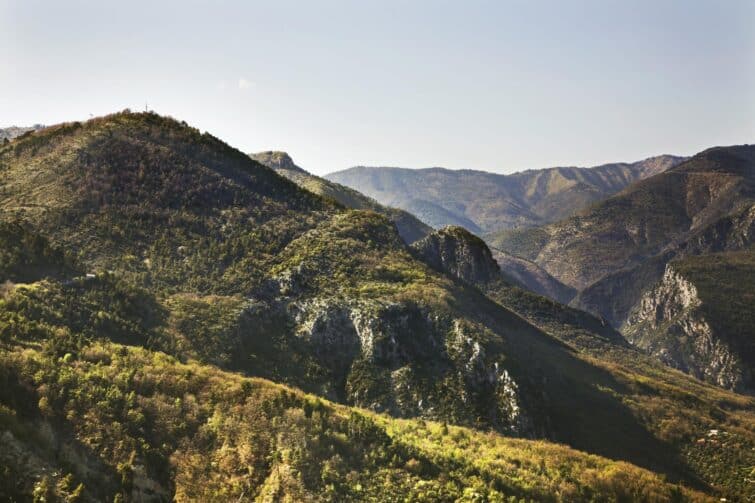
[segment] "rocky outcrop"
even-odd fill
[[[497,429],[512,434],[528,436],[532,431],[532,424],[522,404],[518,385],[507,368],[503,354],[488,351],[483,341],[486,331],[484,327],[472,326],[469,321],[440,314],[422,306],[409,303],[382,303],[373,301],[317,298],[300,301],[279,297],[277,301],[256,312],[285,312],[291,331],[329,372],[334,397],[349,404],[404,417],[418,416],[438,420],[447,420],[454,416],[462,422],[480,418]]]
[[[672,243],[661,252],[633,267],[623,269],[608,275],[581,291],[571,302],[572,306],[600,316],[608,320],[614,327],[619,327],[625,323],[631,309],[638,303],[641,296],[649,287],[661,280],[667,265],[671,260],[690,256],[705,255],[718,252],[744,249],[755,243],[755,204],[747,202],[733,212],[694,232],[685,240]]]
[[[629,316],[623,329],[626,338],[634,344],[646,350],[668,365],[690,374],[698,378],[728,389],[741,389],[747,379],[747,368],[729,345],[717,335],[701,309],[702,304],[696,286],[669,264],[660,282],[646,292]]]
[[[456,277],[470,284],[480,286],[501,279],[500,267],[493,257],[490,250],[482,240],[461,227],[450,226],[437,231],[411,246],[424,262],[436,269]]]
[[[275,170],[290,170],[305,173],[307,172],[296,165],[288,153],[280,151],[266,151],[250,154],[249,154],[252,159]]]

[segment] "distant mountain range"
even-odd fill
[[[440,168],[414,169],[379,167],[356,167],[326,175],[326,179],[351,187],[383,204],[400,208],[412,213],[425,223],[436,228],[452,225],[462,226],[479,235],[506,229],[536,226],[565,218],[594,202],[601,200],[623,189],[632,183],[664,171],[684,160],[681,156],[663,155],[631,163],[613,163],[590,168],[564,167],[532,170],[506,175],[470,170],[452,170]]]

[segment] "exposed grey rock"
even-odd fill
[[[339,397],[347,403],[404,417],[418,416],[438,420],[446,420],[449,407],[468,411],[470,417],[486,416],[489,423],[510,434],[529,435],[532,430],[532,423],[523,407],[518,385],[508,370],[502,354],[489,354],[480,338],[486,333],[483,327],[469,325],[469,321],[436,314],[421,305],[336,298],[312,298],[297,301],[282,292],[295,291],[295,274],[288,271],[279,277],[283,287],[274,300],[249,302],[255,317],[285,313],[290,329],[332,373],[336,381],[344,379],[344,389],[339,392],[335,382],[332,394],[345,393]]]
[[[747,369],[735,352],[719,337],[706,319],[700,308],[702,304],[695,286],[674,269],[673,264],[669,264],[660,282],[645,294],[629,316],[623,330],[627,340],[646,350],[668,365],[690,374],[698,378],[728,389],[739,389],[747,378]]]
[[[449,226],[433,233],[411,246],[417,251],[422,260],[437,270],[442,271],[463,280],[472,285],[484,285],[501,278],[501,271],[490,250],[482,240],[461,227]]]

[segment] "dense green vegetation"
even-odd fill
[[[0,440],[0,495],[3,499],[60,498],[67,501],[102,499],[118,501],[172,498],[178,501],[276,500],[299,501],[540,501],[703,500],[703,496],[667,483],[651,472],[549,443],[505,439],[497,435],[420,421],[397,421],[338,406],[267,381],[247,379],[193,363],[181,364],[165,354],[110,344],[97,343],[88,346],[77,356],[54,357],[32,349],[0,352],[0,423],[5,431]],[[18,450],[26,451],[24,457],[13,459]]]
[[[742,496],[749,490],[743,472],[753,465],[753,399],[715,389],[659,365],[620,344],[572,312],[521,292],[505,301],[435,270],[413,256],[386,217],[369,211],[351,211],[304,190],[214,138],[155,114],[125,114],[49,128],[0,147],[0,221],[17,222],[29,238],[0,243],[7,276],[24,279],[4,286],[0,308],[3,427],[0,438],[9,453],[0,473],[10,494],[45,493],[128,499],[150,494],[185,500],[273,498],[346,500],[500,498],[575,500],[677,499],[688,493],[677,482],[716,495]],[[713,427],[732,436],[724,452],[698,442]],[[614,462],[550,444],[502,439],[500,433],[558,441]],[[340,406],[250,376],[269,378],[345,404]],[[345,406],[440,422],[402,422]],[[485,433],[445,425],[441,422],[477,427]]]
[[[76,273],[69,257],[65,257],[61,250],[51,246],[48,240],[36,233],[30,231],[23,226],[16,222],[0,222],[0,242],[4,243],[0,250],[0,278],[8,281],[19,282],[30,281],[47,276],[69,276]]]

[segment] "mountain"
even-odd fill
[[[595,342],[608,340],[619,348],[627,348],[626,343],[621,335],[603,320],[599,319],[588,313],[564,305],[530,291],[522,286],[498,260],[483,240],[461,227],[446,227],[413,244],[412,248],[419,257],[434,268],[477,288],[493,300],[521,316],[565,343],[577,345],[580,349],[592,349]],[[581,338],[579,332],[591,334],[586,338]]]
[[[183,362],[139,343],[140,335],[155,328],[143,316],[157,308],[149,292],[124,285],[119,277],[105,273],[62,280],[57,275],[71,273],[69,258],[43,238],[18,225],[6,225],[0,230],[7,239],[0,241],[0,257],[15,257],[2,261],[3,277],[25,277],[27,284],[5,285],[0,303],[0,499],[4,501],[176,501],[240,500],[353,501],[413,498],[450,501],[472,496],[492,501],[516,498],[552,500],[557,492],[570,498],[643,499],[658,497],[668,500],[705,501],[707,497],[628,463],[612,461],[554,444],[506,438],[495,434],[424,421],[400,421],[333,403],[263,379],[245,377],[194,361]]]
[[[424,237],[432,231],[430,227],[423,223],[410,213],[405,211],[381,205],[374,200],[350,188],[311,174],[296,165],[287,153],[275,151],[267,151],[249,155],[252,159],[275,170],[279,174],[287,178],[306,190],[327,198],[333,199],[347,208],[374,211],[383,215],[396,224],[399,234],[405,242],[410,244]]]
[[[497,266],[484,242],[464,229],[458,228],[445,228],[412,245],[415,252],[437,268],[480,289],[491,299],[516,312],[537,327],[592,358],[609,361],[646,372],[654,365],[629,345],[620,334],[603,320],[586,313],[522,289],[513,284],[504,269],[498,276],[493,272],[479,273],[479,271],[491,271]],[[750,325],[748,305],[752,303],[750,281],[742,283],[738,293],[742,299],[723,309],[729,314],[738,313],[740,327]],[[726,306],[726,298],[735,292],[716,290],[717,298],[713,299],[705,298],[710,306]],[[751,338],[738,341],[740,347],[752,354]],[[705,279],[709,269],[705,266],[697,266]],[[729,271],[729,275],[742,274],[745,268]],[[713,431],[708,438],[718,437],[719,432]],[[706,444],[706,439],[698,439],[699,444]],[[714,312],[723,308],[719,307],[709,309]],[[727,319],[723,315],[710,318]],[[751,259],[744,263],[751,268]],[[734,328],[733,333],[740,333]]]
[[[479,235],[500,230],[534,226],[562,219],[587,206],[620,191],[635,181],[660,173],[682,161],[681,157],[663,155],[632,163],[613,163],[590,168],[562,167],[527,171],[506,175],[470,170],[450,170],[441,168],[411,169],[376,167],[356,167],[326,175],[326,179],[351,187],[383,204],[404,209],[419,217],[424,222],[436,228],[452,225],[462,226]]]
[[[267,151],[249,155],[255,160],[273,169],[278,173],[313,193],[334,199],[348,208],[356,209],[371,210],[384,215],[396,224],[399,234],[406,243],[411,244],[429,235],[433,230],[409,212],[380,205],[374,200],[353,189],[311,174],[296,165],[286,152]],[[534,263],[497,250],[493,250],[497,261],[504,267],[512,281],[536,293],[548,296],[562,302],[569,302],[577,291],[562,284]],[[427,207],[420,204],[411,204],[410,209],[420,216],[424,215]],[[476,229],[475,225],[470,220],[460,220],[459,225],[466,228]]]
[[[37,131],[44,128],[44,126],[39,124],[29,127],[19,127],[15,126],[4,128],[0,128],[0,142],[7,140],[11,140],[24,134],[31,131]]]
[[[689,256],[669,263],[661,280],[645,293],[629,315],[624,330],[628,339],[636,345],[649,351],[671,366],[727,388],[753,392],[755,387],[755,309],[755,249],[750,248],[742,251],[716,253],[699,256]]]
[[[639,309],[638,303],[653,304],[648,300],[640,301],[668,272],[667,264],[672,260],[719,252],[746,249],[751,246],[755,237],[755,146],[745,146],[711,148],[665,172],[632,185],[624,191],[566,220],[536,228],[503,232],[487,237],[495,246],[533,261],[562,282],[579,290],[572,304],[600,315],[617,327],[622,327],[633,310]],[[720,275],[719,289],[726,289],[731,277]],[[750,339],[752,331],[748,329],[731,337]],[[645,347],[659,346],[643,337]],[[659,319],[658,323],[674,324],[671,319]]]
[[[455,226],[449,226],[434,232],[412,246],[416,250],[423,261],[432,267],[475,286],[486,285],[504,279],[499,265],[494,259],[490,250],[480,238],[461,227]]]
[[[93,120],[50,127],[0,147],[0,220],[17,240],[3,240],[0,312],[0,457],[0,487],[18,488],[18,494],[57,492],[71,498],[91,491],[92,499],[226,499],[357,500],[415,496],[431,500],[498,498],[491,493],[533,499],[680,499],[697,497],[686,486],[719,497],[743,498],[749,487],[743,471],[754,464],[755,399],[710,386],[658,363],[627,344],[599,319],[517,288],[495,274],[497,266],[481,241],[461,235],[428,241],[442,251],[434,265],[424,262],[419,245],[409,249],[387,217],[371,211],[351,210],[300,187],[210,135],[167,117],[125,112]],[[502,434],[540,440],[505,440]]]

